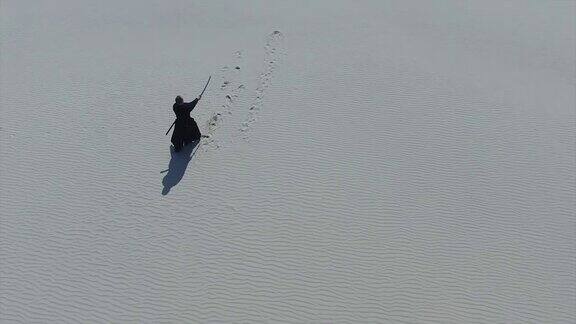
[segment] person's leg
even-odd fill
[[[182,141],[175,141],[177,142],[173,143],[175,152],[177,152],[181,151],[181,150],[183,146],[183,145]]]
[[[191,126],[191,139],[194,141],[196,141],[200,139],[201,137],[201,133],[199,129],[197,124],[194,119],[192,119]]]

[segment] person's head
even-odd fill
[[[182,97],[178,95],[175,99],[175,101],[177,104],[181,104],[183,103],[183,99]]]

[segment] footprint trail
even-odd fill
[[[255,92],[255,97],[248,109],[248,113],[245,119],[242,123],[240,129],[241,132],[246,133],[250,130],[253,124],[257,119],[259,113],[263,106],[263,101],[266,91],[272,83],[273,77],[278,64],[284,54],[283,41],[284,35],[279,31],[275,31],[267,36],[265,46],[264,70],[260,76],[259,85]]]

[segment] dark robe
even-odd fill
[[[189,103],[174,103],[173,110],[176,115],[175,129],[172,135],[171,141],[177,152],[185,145],[189,143],[200,139],[201,134],[196,122],[190,115],[191,112],[198,102],[198,98]]]

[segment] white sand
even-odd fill
[[[28,1],[4,0],[0,2],[0,159],[0,320],[4,323],[223,323],[227,322],[340,323],[572,323],[576,322],[575,145],[575,1],[202,1]],[[177,93],[193,100],[211,73],[212,83],[194,114],[203,132],[213,136],[201,144],[189,162],[185,154],[171,158],[166,130],[173,120],[171,105]]]

